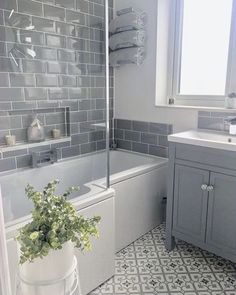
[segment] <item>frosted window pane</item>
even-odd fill
[[[180,80],[180,95],[225,95],[225,90],[229,44],[232,7],[232,0],[184,0],[184,7],[183,25],[182,46],[181,67]]]

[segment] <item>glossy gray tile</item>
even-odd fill
[[[34,48],[36,55],[37,59],[48,60],[56,60],[57,58],[57,53],[56,49],[52,48],[42,47],[36,47]]]
[[[95,150],[96,152],[96,144],[95,142],[91,142],[93,143],[81,144],[81,154],[85,154],[94,152]]]
[[[59,61],[68,62],[75,62],[76,60],[76,55],[75,51],[66,49],[59,49],[57,52],[57,56]]]
[[[148,154],[148,144],[133,142],[132,143],[132,151],[135,151],[136,152]]]
[[[39,31],[55,33],[56,31],[55,26],[53,21],[48,19],[43,18],[33,17],[32,19],[32,23],[36,30]]]
[[[8,73],[0,73],[0,87],[8,87],[9,85],[9,77]]]
[[[167,135],[160,135],[159,133],[171,134],[172,130],[172,126],[168,124],[154,123],[151,122],[135,121],[119,119],[115,119],[114,132],[114,138],[117,144],[118,148],[132,150],[136,152],[154,155],[155,156],[168,157],[168,142]],[[150,130],[155,131],[155,133],[150,132]]]
[[[99,141],[105,139],[105,131],[96,131],[89,133],[89,142]]]
[[[63,112],[59,113],[54,113],[46,114],[45,116],[46,120],[46,124],[49,125],[61,124],[65,123],[65,116]]]
[[[63,148],[62,149],[62,158],[65,158],[77,156],[81,154],[80,150],[80,146],[78,145],[76,146],[69,147]]]
[[[25,99],[28,100],[46,100],[47,98],[47,90],[44,88],[25,88]]]
[[[47,33],[45,37],[46,39],[46,45],[48,46],[61,48],[65,48],[66,46],[66,38],[63,36],[48,34]]]
[[[29,0],[17,0],[18,2],[18,11],[21,12],[31,15],[43,16],[43,7],[41,3]]]
[[[0,162],[0,172],[11,170],[16,169],[16,163],[15,158],[10,158],[6,159],[1,159]]]
[[[75,87],[77,86],[77,82],[76,77],[71,75],[72,76],[64,75],[60,75],[58,78],[58,83],[60,87]]]
[[[65,9],[53,6],[47,5],[45,3],[44,8],[44,15],[45,17],[51,19],[49,20],[53,20],[64,21],[65,19]]]
[[[57,84],[57,76],[55,75],[45,75],[37,74],[36,77],[36,83],[37,87],[50,87],[55,86],[56,88]]]
[[[69,22],[81,25],[85,25],[85,15],[79,12],[72,11],[70,10],[66,10],[66,21]]]
[[[70,24],[66,24],[62,22],[56,22],[55,29],[56,33],[62,35],[71,36],[75,36],[76,34],[76,29],[75,25]]]
[[[81,111],[77,112],[72,112],[71,115],[71,120],[72,124],[74,122],[80,122],[87,121],[88,119],[87,111]]]
[[[145,132],[149,131],[148,130],[148,126],[149,126],[148,122],[134,121],[133,120],[132,125],[133,130]]]
[[[19,66],[20,64],[21,63],[19,59],[15,59],[15,62],[11,59],[10,58],[0,57],[0,72],[20,72],[20,67],[16,65],[16,62]]]
[[[35,109],[37,105],[36,106],[36,102],[13,102],[12,105],[13,110],[31,110],[31,111]]]
[[[142,133],[141,135],[141,139],[142,143],[144,143],[156,145],[158,144],[158,138],[156,134],[146,133]]]
[[[0,91],[0,101],[22,101],[24,99],[23,94],[23,89],[21,88],[1,88]]]
[[[10,133],[15,134],[18,142],[27,141],[27,134],[26,130],[32,120],[32,112],[37,113],[39,118],[45,126],[46,135],[51,138],[51,131],[53,127],[59,128],[65,135],[65,121],[61,107],[69,107],[69,122],[68,127],[73,135],[72,141],[59,146],[59,157],[68,157],[105,149],[105,136],[104,131],[98,129],[93,125],[98,122],[103,122],[105,118],[105,72],[103,51],[104,47],[104,20],[102,16],[104,12],[104,2],[99,0],[65,0],[0,0],[0,119],[0,145],[4,143],[4,135]],[[22,150],[17,153],[6,153],[4,156],[14,160],[18,168],[31,166],[31,157]],[[113,100],[111,99],[111,106],[110,115],[113,116]],[[113,96],[112,89],[109,95]]]
[[[85,0],[76,0],[76,9],[81,12],[84,13],[89,13],[89,4],[92,4]]]
[[[140,132],[125,130],[124,136],[125,140],[133,141],[136,142],[140,142],[141,140],[141,136]]]
[[[131,130],[132,128],[132,122],[129,120],[117,120],[117,128],[120,129],[126,129]]]
[[[68,99],[68,89],[64,88],[50,88],[49,87],[48,92],[49,99],[54,100],[61,100]]]
[[[76,9],[76,1],[74,0],[65,0],[67,1],[63,0],[55,0],[55,4],[62,7],[70,9]]]
[[[76,145],[81,144],[88,143],[89,139],[88,134],[86,133],[84,134],[80,134],[72,135],[71,145]]]
[[[117,139],[117,147],[121,149],[130,150],[132,149],[132,143],[130,141],[120,140],[122,139]]]
[[[0,42],[0,56],[6,56],[6,44],[4,42]]]
[[[46,63],[42,61],[32,60],[27,59],[23,59],[22,62],[23,71],[27,73],[45,73],[46,71]]]
[[[149,128],[149,132],[158,134],[163,135],[167,135],[169,132],[168,126],[167,124],[155,123],[150,123]]]
[[[10,83],[11,87],[32,87],[36,86],[35,78],[34,75],[30,74],[18,74],[11,73],[10,76]]]
[[[13,151],[9,151],[3,152],[3,158],[8,158],[17,156],[26,155],[27,153],[27,149],[20,149],[22,150]]]
[[[224,129],[224,125],[223,118],[207,117],[199,117],[198,120],[198,128],[203,129],[216,130],[223,131]]]
[[[28,167],[32,165],[32,156],[30,155],[23,155],[25,156],[20,156],[16,157],[16,162],[17,168],[21,168]]]
[[[168,157],[168,148],[160,146],[156,146],[150,145],[149,148],[149,154],[156,156],[164,157]]]
[[[115,139],[124,139],[125,130],[119,129],[115,129],[114,136],[115,134]]]
[[[50,74],[66,74],[67,72],[67,65],[66,63],[54,62],[47,62],[47,72]]]

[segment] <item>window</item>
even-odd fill
[[[173,58],[171,85],[168,87],[172,89],[170,95],[176,100],[176,104],[185,105],[208,106],[223,106],[225,95],[236,91],[233,87],[235,86],[236,75],[233,65],[236,61],[234,52],[236,29],[235,30],[236,23],[234,15],[236,16],[236,3],[232,0],[175,0],[176,8],[175,12]]]

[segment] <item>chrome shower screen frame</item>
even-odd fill
[[[105,18],[105,89],[106,109],[106,152],[107,160],[106,158],[107,163],[106,180],[106,187],[109,188],[110,186],[110,117],[109,119],[110,114],[109,109],[110,111],[109,91],[109,75],[110,77],[109,68],[109,0],[104,0],[104,4],[105,14],[104,12]]]

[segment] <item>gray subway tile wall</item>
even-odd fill
[[[168,124],[157,123],[138,121],[127,120],[119,119],[114,119],[114,139],[117,144],[118,149],[119,148],[152,155],[157,156],[164,157],[168,157],[168,135],[172,133],[172,125]]]
[[[15,134],[18,142],[27,141],[27,128],[32,119],[32,112],[37,113],[39,118],[45,125],[47,137],[51,137],[51,129],[57,127],[65,136],[67,128],[63,113],[66,107],[70,107],[70,132],[72,137],[71,141],[56,145],[60,157],[70,157],[105,149],[105,131],[94,126],[94,124],[104,122],[105,118],[105,95],[104,38],[104,0],[0,0],[0,146],[5,145],[4,136],[8,134]],[[33,150],[23,149],[16,152],[6,152],[0,156],[0,171],[30,166],[31,158],[30,154]],[[110,94],[110,103],[111,107],[110,114],[113,115],[113,72],[111,69],[110,80],[111,85]],[[112,15],[113,1],[109,1],[110,16]],[[45,149],[54,147],[53,142],[49,145],[45,142]]]
[[[215,111],[211,112],[207,111],[199,111],[198,114],[198,128],[201,129],[205,129],[219,131],[226,131],[229,129],[228,128],[227,124],[224,123],[224,119],[230,117],[236,117],[236,112],[232,111],[226,112],[219,112]]]

